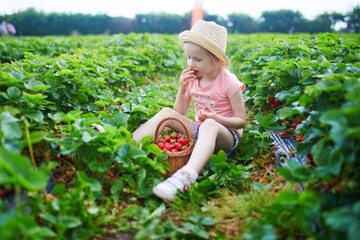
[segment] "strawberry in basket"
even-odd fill
[[[177,133],[174,132],[170,135],[165,135],[161,138],[159,140],[158,146],[162,151],[173,152],[179,152],[188,149],[189,145],[188,139],[185,137]]]

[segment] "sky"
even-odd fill
[[[0,0],[0,15],[15,13],[26,9],[32,7],[38,11],[42,11],[46,13],[54,12],[67,13],[81,13],[94,15],[97,14],[105,14],[115,17],[119,16],[133,18],[136,14],[145,13],[158,13],[162,12],[182,15],[192,10],[195,5],[196,0]],[[327,12],[329,13],[336,12],[344,14],[352,11],[355,6],[360,5],[360,0],[202,0],[204,10],[210,14],[214,14],[225,17],[232,13],[245,14],[257,19],[263,11],[268,11],[284,9],[301,12],[305,18],[311,20],[323,13]]]

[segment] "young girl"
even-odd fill
[[[165,108],[133,132],[133,138],[139,143],[144,136],[153,135],[158,124],[163,119],[170,116],[179,117],[185,124],[196,143],[188,163],[169,178],[153,188],[153,193],[163,199],[174,199],[178,190],[185,191],[193,183],[211,155],[221,150],[230,153],[237,145],[242,133],[242,129],[246,123],[246,116],[242,93],[246,86],[240,82],[235,75],[225,69],[231,64],[225,53],[227,41],[227,32],[225,28],[213,22],[198,20],[191,29],[180,33],[179,40],[187,56],[188,69],[183,70],[179,80],[179,88],[173,109]],[[183,127],[176,121],[170,120],[165,122],[160,130],[167,126],[177,132],[185,134]],[[186,117],[191,100],[194,100],[196,111],[195,122]]]

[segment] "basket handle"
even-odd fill
[[[189,131],[184,122],[180,119],[176,117],[169,117],[162,119],[157,126],[155,133],[155,138],[153,142],[158,142],[158,138],[160,126],[162,125],[162,123],[168,120],[174,120],[180,123],[183,127],[186,133],[188,139],[190,142],[192,138],[191,137]]]

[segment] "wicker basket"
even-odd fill
[[[183,121],[176,117],[167,117],[160,121],[156,129],[155,134],[155,138],[153,142],[155,144],[159,143],[158,137],[160,133],[159,132],[160,127],[162,123],[168,120],[174,120],[179,122],[183,127],[186,133],[188,140],[189,145],[188,149],[178,152],[168,152],[168,157],[165,161],[169,163],[170,165],[170,171],[166,170],[166,172],[161,175],[165,178],[167,178],[171,176],[178,170],[182,168],[187,163],[189,159],[195,144],[195,143],[191,136],[190,135],[189,131]]]

